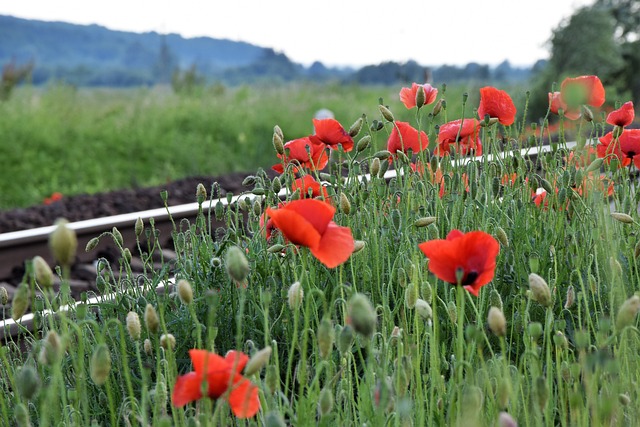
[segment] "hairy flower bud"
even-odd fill
[[[338,337],[337,347],[341,355],[343,355],[351,350],[351,348],[355,339],[355,333],[353,327],[348,324],[342,328]]]
[[[196,200],[198,204],[202,204],[207,198],[207,191],[203,184],[199,183],[196,188]]]
[[[144,317],[146,326],[149,332],[153,334],[157,333],[160,325],[160,321],[157,313],[155,309],[151,304],[147,304],[145,311]]]
[[[356,293],[349,299],[347,308],[349,321],[356,332],[369,338],[373,333],[375,329],[377,321],[377,316],[374,308],[368,298],[363,293]]]
[[[189,282],[185,279],[180,279],[177,284],[177,292],[180,299],[183,304],[188,305],[193,301],[193,291],[191,286]]]
[[[362,116],[353,123],[349,129],[348,133],[352,138],[358,135],[363,125],[364,120]]]
[[[629,215],[624,213],[618,212],[614,212],[610,214],[614,219],[622,223],[627,224],[631,224],[634,222],[633,218]]]
[[[30,364],[26,364],[16,373],[15,382],[18,394],[24,399],[29,400],[35,397],[40,388],[40,379],[36,369]]]
[[[378,107],[380,112],[384,118],[385,119],[390,122],[394,122],[395,121],[394,117],[392,113],[387,107],[383,105],[379,105]]]
[[[304,293],[300,282],[294,282],[290,287],[287,294],[288,298],[288,303],[290,308],[295,311],[295,310],[299,309],[302,304]]]
[[[409,309],[413,309],[415,306],[418,299],[419,293],[418,286],[414,282],[410,282],[405,290],[405,306]]]
[[[332,410],[334,403],[334,399],[332,390],[326,387],[321,390],[320,395],[318,399],[318,411],[321,417],[325,416]]]
[[[160,344],[163,348],[167,350],[171,350],[175,348],[176,342],[175,336],[169,333],[167,334],[162,334],[160,338]]]
[[[17,320],[23,316],[26,312],[30,302],[30,293],[29,286],[23,282],[18,287],[13,297],[12,305],[11,310],[11,316],[13,320]]]
[[[416,90],[415,100],[416,106],[419,110],[422,106],[424,106],[426,100],[426,96],[424,86],[420,85],[419,85],[417,91]]]
[[[141,217],[138,217],[135,223],[134,227],[134,231],[136,236],[139,237],[141,236],[144,230],[144,223]]]
[[[356,253],[360,251],[366,246],[366,242],[361,240],[354,240],[354,246],[353,253]]]
[[[490,293],[489,298],[490,306],[496,307],[502,311],[503,309],[503,302],[501,297],[497,290],[493,288]]]
[[[99,386],[103,385],[106,381],[109,375],[111,368],[111,358],[109,350],[105,343],[101,343],[96,346],[90,361],[90,377],[95,384]]]
[[[55,224],[56,226],[55,230],[49,235],[49,246],[52,254],[57,261],[64,266],[70,266],[73,262],[76,254],[77,246],[77,237],[75,231],[67,226],[68,222],[66,219],[58,219]]]
[[[272,142],[275,150],[278,155],[284,155],[284,145],[283,138],[281,135],[274,131]]]
[[[152,344],[150,338],[149,340],[148,338],[144,340],[143,346],[144,350],[147,355],[151,355],[153,350]]]
[[[85,247],[85,252],[89,252],[96,248],[100,241],[100,237],[94,237],[88,241]]]
[[[126,326],[129,334],[132,340],[136,341],[140,339],[141,333],[141,326],[139,317],[137,313],[131,310],[126,317]]]
[[[432,115],[435,117],[436,116],[440,113],[442,109],[446,107],[446,103],[444,99],[445,98],[440,98],[436,103],[432,111]]]
[[[265,385],[268,392],[272,395],[278,390],[280,381],[278,369],[276,365],[268,365],[265,375]]]
[[[381,163],[379,158],[376,157],[375,156],[371,162],[370,168],[370,172],[371,176],[378,176],[380,169]]]
[[[633,295],[622,304],[618,311],[616,318],[616,328],[619,330],[631,325],[634,321],[636,316],[640,310],[640,297],[637,295]]]
[[[432,318],[433,314],[432,309],[429,303],[422,299],[417,299],[415,305],[416,312],[424,319],[427,320]]]
[[[500,227],[497,227],[496,232],[496,237],[499,242],[505,247],[509,247],[509,242],[508,237],[504,229]]]
[[[423,217],[419,218],[415,221],[413,225],[416,227],[425,227],[435,223],[435,222],[437,218],[434,216],[429,216],[427,217]]]
[[[40,256],[35,256],[32,260],[33,267],[36,281],[42,288],[48,289],[53,286],[54,277],[53,272],[48,263]]]
[[[49,366],[53,366],[59,361],[62,356],[64,352],[64,347],[61,340],[59,335],[54,331],[49,331],[43,341],[38,358],[38,361],[42,364]]]
[[[244,372],[244,376],[250,376],[260,371],[269,361],[272,351],[272,346],[267,346],[255,353],[247,363]]]
[[[359,153],[365,150],[370,144],[371,140],[371,136],[369,135],[365,135],[365,136],[361,138],[358,142],[356,146],[356,150],[358,154]]]
[[[534,273],[530,273],[529,278],[529,282],[531,294],[532,299],[536,301],[542,305],[546,307],[550,307],[552,303],[551,294],[550,290],[545,280],[540,276]]]
[[[351,204],[348,198],[344,192],[340,192],[340,207],[342,211],[343,212],[347,215],[349,215],[351,211]]]
[[[335,338],[335,330],[333,329],[330,318],[324,317],[318,327],[317,333],[318,347],[321,359],[327,359],[331,353],[334,344]]]
[[[3,286],[1,287],[0,288],[0,305],[5,305],[8,303],[9,299],[8,293],[7,289]]]
[[[490,329],[496,336],[500,337],[504,337],[506,333],[506,320],[503,312],[499,308],[492,306],[489,310],[488,317],[487,321]]]
[[[565,309],[569,309],[574,305],[575,301],[575,296],[576,298],[574,286],[570,284],[567,290],[566,298],[564,306]]]
[[[249,274],[249,264],[247,259],[241,249],[237,246],[231,246],[227,251],[225,259],[227,272],[231,278],[237,283],[243,283]]]

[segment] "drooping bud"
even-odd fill
[[[168,333],[169,334],[162,334],[160,338],[160,344],[163,348],[167,350],[171,350],[175,348],[176,343],[176,339],[175,338],[172,334]]]
[[[394,122],[395,121],[394,117],[392,113],[387,107],[383,105],[379,105],[378,107],[380,112],[384,118],[385,119],[390,122]]]
[[[347,215],[349,215],[351,211],[351,204],[348,198],[344,192],[340,192],[340,207],[342,211],[343,212]]]
[[[358,142],[356,146],[356,150],[358,154],[359,153],[365,150],[369,145],[371,141],[371,136],[369,135],[365,135],[365,136],[361,138]]]
[[[54,331],[49,331],[43,341],[38,358],[38,361],[44,365],[51,366],[55,364],[59,361],[62,356],[64,352],[64,348],[61,340],[59,335]]]
[[[100,386],[104,384],[108,378],[111,368],[111,358],[109,350],[105,343],[100,343],[95,347],[90,363],[90,376],[92,380],[96,385]]]
[[[294,282],[290,287],[287,294],[289,307],[294,311],[299,309],[302,304],[304,293],[300,282]]]
[[[528,330],[530,337],[531,335],[532,340],[536,341],[537,340],[542,336],[543,330],[542,324],[539,322],[531,322],[528,326]]]
[[[500,227],[497,227],[496,232],[496,237],[499,242],[505,247],[509,247],[509,242],[508,237],[504,229]]]
[[[30,292],[29,288],[27,284],[23,282],[18,287],[14,295],[11,310],[11,315],[13,320],[17,320],[23,316],[26,312],[30,302]]]
[[[534,273],[530,273],[529,278],[529,282],[531,294],[532,299],[536,301],[542,305],[546,307],[550,307],[552,303],[551,294],[550,290],[545,280],[540,276]]]
[[[353,327],[347,323],[341,330],[338,339],[337,346],[341,356],[350,351],[352,346],[355,339],[355,335]]]
[[[122,247],[123,245],[123,237],[120,231],[115,227],[114,228],[113,226],[111,235],[112,234],[114,241],[118,246]]]
[[[334,399],[332,390],[326,387],[321,390],[320,395],[318,401],[318,411],[321,417],[325,416],[332,410],[334,403]]]
[[[405,290],[405,306],[409,309],[413,309],[415,306],[418,299],[419,293],[418,286],[414,282],[410,282]]]
[[[247,259],[241,249],[237,246],[231,246],[227,251],[225,260],[226,264],[227,272],[232,279],[237,283],[243,283],[249,274],[249,264]]]
[[[636,316],[640,310],[640,298],[638,295],[634,295],[626,300],[621,306],[616,317],[616,328],[619,330],[631,325],[634,321]]]
[[[141,325],[139,317],[137,313],[131,310],[126,317],[126,326],[129,334],[132,340],[136,341],[140,339],[141,333]]]
[[[207,191],[203,184],[199,183],[196,188],[196,200],[198,204],[202,204],[207,198]]]
[[[592,172],[597,170],[599,171],[603,165],[604,161],[604,158],[596,158],[596,159],[592,161],[588,167],[587,166],[586,171],[587,173]]]
[[[268,366],[265,375],[265,385],[270,395],[272,395],[278,390],[280,381],[279,374],[277,366],[272,364]]]
[[[335,331],[332,326],[331,321],[328,317],[324,317],[318,327],[317,335],[318,345],[319,352],[322,359],[327,359],[331,353],[334,344],[335,338]]]
[[[89,252],[96,248],[100,241],[100,238],[98,237],[94,237],[88,241],[85,247],[85,252]]]
[[[361,240],[355,240],[354,242],[354,246],[353,253],[356,253],[360,251],[366,246],[366,242]]]
[[[30,364],[26,364],[16,373],[15,380],[16,388],[19,396],[26,400],[30,400],[36,396],[40,388],[40,378],[35,368]]]
[[[269,361],[272,351],[272,346],[267,346],[255,353],[247,363],[244,372],[244,376],[250,376],[260,371]]]
[[[363,125],[363,121],[364,121],[363,117],[360,117],[353,123],[349,129],[348,133],[352,138],[358,135]]]
[[[502,378],[498,381],[496,393],[496,400],[498,404],[499,408],[505,409],[508,405],[512,389],[511,388],[511,383],[507,377],[500,377]]]
[[[350,324],[351,324],[356,332],[369,338],[373,333],[375,329],[377,321],[377,316],[374,308],[368,298],[363,293],[356,293],[349,299],[347,310]]]
[[[141,236],[144,230],[144,223],[141,217],[138,217],[135,223],[134,230],[136,236],[139,237]]]
[[[193,291],[189,281],[185,279],[180,279],[177,284],[177,292],[180,299],[183,304],[188,305],[193,301]]]
[[[35,276],[36,281],[42,288],[47,289],[51,288],[53,285],[54,277],[53,272],[48,263],[40,256],[35,256],[32,260]]]
[[[144,350],[147,355],[151,355],[153,350],[152,344],[150,339],[146,338],[143,344],[143,346]]]
[[[0,305],[5,305],[8,303],[9,299],[8,293],[7,289],[3,286],[1,287],[0,288]]]
[[[29,412],[25,404],[21,402],[16,404],[14,410],[14,414],[17,427],[31,427]]]
[[[574,286],[570,284],[567,290],[566,298],[564,306],[565,309],[569,309],[574,305],[575,301],[575,296],[576,298]]]
[[[380,169],[381,163],[379,158],[376,157],[375,156],[371,162],[370,168],[370,172],[371,176],[378,176]]]
[[[592,122],[594,117],[593,114],[593,113],[586,105],[582,105],[583,115],[584,119],[588,122]]]
[[[487,321],[490,329],[496,336],[500,337],[504,337],[506,333],[506,320],[503,312],[499,308],[492,306],[489,310]]]
[[[157,313],[155,309],[151,304],[147,304],[145,311],[144,317],[146,326],[149,332],[153,334],[157,333],[160,325],[160,321]]]
[[[456,305],[453,301],[449,301],[447,305],[447,312],[452,324],[457,325],[457,321],[458,317]]]
[[[284,141],[283,143],[284,138],[281,130],[279,126],[276,125],[274,128],[274,132],[272,142],[275,150],[277,154],[282,155],[284,155]]]
[[[444,98],[440,98],[436,103],[433,108],[432,113],[433,117],[437,116],[446,105]]]
[[[427,217],[423,217],[419,218],[415,221],[413,225],[416,227],[425,227],[430,225],[436,222],[437,218],[434,216],[429,216]]]
[[[66,219],[58,219],[55,224],[56,226],[55,230],[49,235],[49,246],[52,254],[59,263],[64,266],[70,266],[73,262],[76,254],[77,246],[77,237],[75,231],[67,226],[68,222]]]
[[[610,214],[614,219],[622,223],[627,224],[631,224],[635,221],[633,219],[630,215],[620,212],[614,212]]]
[[[416,302],[415,307],[416,311],[422,318],[426,320],[431,319],[433,314],[432,309],[429,303],[422,299],[417,299]]]

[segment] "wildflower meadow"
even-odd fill
[[[98,259],[99,282],[113,297],[92,305],[53,292],[48,284],[54,273],[65,277],[75,249],[73,233],[60,222],[50,247],[61,265],[53,271],[35,260],[30,261],[23,292],[14,296],[12,317],[19,318],[36,290],[45,309],[70,302],[70,310],[39,319],[40,332],[24,332],[20,341],[8,337],[0,349],[1,425],[246,426],[627,426],[639,424],[640,289],[637,172],[640,167],[640,130],[634,129],[634,103],[607,99],[605,89],[597,76],[568,77],[549,95],[549,111],[542,122],[529,123],[526,100],[517,106],[506,91],[489,86],[480,89],[476,104],[465,94],[455,111],[448,107],[446,89],[415,83],[396,92],[411,120],[395,120],[398,115],[381,98],[376,114],[350,118],[309,119],[310,135],[291,135],[275,123],[270,149],[275,179],[261,169],[244,180],[254,188],[248,194],[220,197],[218,185],[194,187],[194,199],[203,207],[197,222],[176,221],[172,242],[177,259],[163,262],[152,223],[136,223],[137,241],[126,242],[117,229],[97,237],[83,250],[92,251],[99,239],[111,239],[122,252],[119,273]],[[144,276],[130,273],[131,249],[146,260]],[[227,225],[216,229],[211,225],[214,218]]]

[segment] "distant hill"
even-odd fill
[[[445,78],[449,75],[455,79],[485,79],[493,77],[488,66],[480,66],[460,68],[448,66],[443,73],[438,73],[439,68],[432,70],[413,61],[402,64],[387,62],[358,69],[326,67],[318,61],[308,67],[293,62],[285,55],[270,48],[257,46],[249,43],[204,37],[187,39],[175,34],[164,35],[155,32],[137,33],[111,30],[97,25],[78,25],[61,22],[36,21],[0,15],[0,66],[11,64],[17,65],[33,63],[31,82],[41,84],[51,80],[61,81],[80,86],[124,86],[147,85],[170,82],[174,73],[189,70],[205,82],[217,81],[227,84],[238,84],[262,80],[283,81],[310,79],[315,81],[332,80],[365,84],[392,84],[426,80],[429,75]],[[508,63],[500,65],[500,79],[522,78],[530,73],[528,69],[512,69]]]

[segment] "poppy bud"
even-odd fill
[[[377,321],[377,316],[374,308],[368,298],[363,293],[355,293],[350,299],[347,306],[349,320],[355,331],[369,338],[373,333],[375,329]]]
[[[144,230],[144,223],[141,217],[138,217],[135,223],[134,229],[136,237],[140,237],[142,233]]]
[[[38,393],[40,386],[40,379],[36,370],[32,365],[28,364],[19,369],[15,377],[16,388],[19,396],[26,400],[30,400]]]
[[[567,349],[568,347],[568,341],[564,334],[560,331],[557,331],[553,337],[554,345],[560,349]]]
[[[593,113],[586,105],[582,105],[583,115],[584,119],[588,122],[592,122],[594,117],[593,114]]]
[[[285,247],[284,245],[277,243],[279,244],[275,244],[267,248],[267,252],[270,253],[280,253]]]
[[[188,305],[193,301],[193,291],[189,281],[184,279],[180,279],[177,284],[177,292],[179,297],[183,304]]]
[[[318,347],[321,358],[326,359],[331,353],[335,339],[335,332],[332,326],[330,318],[324,317],[318,327],[317,335],[318,343]]]
[[[424,105],[426,100],[426,96],[425,91],[423,86],[418,86],[418,88],[416,92],[415,99],[416,107],[419,109]]]
[[[592,172],[598,170],[600,170],[604,162],[604,158],[596,158],[596,159],[592,161],[590,165],[586,168],[586,172]]]
[[[14,413],[17,427],[31,427],[30,419],[29,416],[29,412],[26,406],[21,402],[15,406]]]
[[[224,213],[224,206],[221,201],[218,201],[215,206],[214,209],[214,213],[216,220],[220,221],[223,219]]]
[[[268,362],[270,358],[272,351],[271,346],[267,346],[255,353],[247,363],[244,372],[244,376],[250,376],[260,371]]]
[[[506,408],[508,405],[510,397],[512,391],[510,382],[508,378],[502,377],[497,384],[496,397],[497,402],[500,408]]]
[[[247,175],[242,182],[242,186],[253,186],[256,182],[256,177],[252,175]]]
[[[153,350],[151,340],[147,338],[144,342],[143,345],[144,350],[147,355],[151,355]]]
[[[5,305],[8,303],[9,299],[8,292],[4,286],[0,287],[0,305]]]
[[[49,245],[51,252],[56,260],[61,264],[65,266],[70,266],[74,259],[77,248],[77,237],[75,231],[71,229],[67,226],[68,222],[66,219],[58,219],[56,222],[56,227],[49,237]]]
[[[457,324],[457,309],[455,304],[453,301],[449,301],[448,305],[447,306],[447,312],[452,323],[455,325]]]
[[[343,213],[344,212],[348,216],[351,211],[351,206],[350,202],[348,198],[344,192],[343,192],[341,193],[340,194],[340,207]]]
[[[388,169],[390,164],[389,161],[390,160],[384,160],[381,162],[380,169],[378,175],[379,178],[384,178],[384,176]]]
[[[95,384],[99,386],[103,385],[106,381],[109,375],[111,367],[111,358],[109,350],[105,343],[101,343],[95,347],[90,363],[90,377]]]
[[[275,176],[273,180],[271,185],[272,189],[275,194],[278,194],[282,188],[282,183],[279,177]]]
[[[23,282],[18,287],[14,295],[11,310],[11,315],[13,320],[17,320],[23,316],[26,312],[29,305],[30,293],[29,288],[27,284]]]
[[[542,188],[549,194],[552,194],[553,192],[553,188],[548,180],[544,179],[545,178],[538,177],[539,183]]]
[[[613,274],[618,276],[619,278],[622,274],[622,267],[618,260],[613,257],[610,257],[609,260],[610,267],[612,271]]]
[[[196,188],[196,200],[198,204],[202,204],[207,198],[207,191],[203,184],[199,183]]]
[[[284,420],[281,415],[277,412],[274,411],[270,411],[265,415],[264,424],[265,427],[285,427],[287,426]]]
[[[355,339],[355,335],[353,327],[347,323],[341,330],[338,339],[337,345],[339,352],[343,355],[351,350],[351,348]]]
[[[331,389],[325,387],[321,390],[320,395],[318,401],[318,411],[321,417],[327,415],[332,409],[334,404],[334,400],[333,393]]]
[[[569,285],[568,289],[567,290],[566,298],[564,306],[565,309],[570,309],[573,305],[575,302],[575,290],[573,286],[574,285]]]
[[[500,337],[504,337],[506,333],[506,321],[505,317],[503,313],[499,308],[492,306],[489,310],[488,317],[487,321],[490,329],[496,336]]]
[[[129,334],[132,340],[136,341],[140,338],[141,332],[141,326],[138,314],[133,311],[129,311],[126,317],[126,326]]]
[[[147,304],[144,317],[146,326],[150,333],[154,334],[158,332],[160,323],[159,318],[155,309],[151,304]]]
[[[536,301],[542,305],[546,307],[550,307],[552,303],[550,290],[545,280],[540,276],[534,273],[530,273],[529,278],[529,282],[531,293],[532,299]]]
[[[412,282],[406,287],[405,292],[405,306],[409,309],[413,309],[415,306],[418,299],[418,288],[416,284]]]
[[[284,147],[283,138],[281,135],[274,131],[273,138],[272,140],[273,146],[277,154],[281,156],[284,155]]]
[[[278,390],[279,380],[280,382],[278,368],[274,365],[268,365],[265,375],[265,385],[270,394],[272,395]]]
[[[381,163],[379,158],[375,157],[374,157],[371,163],[370,170],[371,176],[378,176],[380,169],[380,167]]]
[[[640,310],[640,298],[638,295],[634,295],[625,301],[621,306],[616,317],[616,328],[619,330],[631,325],[634,321],[636,316]]]
[[[123,258],[126,263],[130,263],[132,258],[132,256],[131,252],[129,248],[124,248],[122,255]]]
[[[176,343],[176,339],[175,338],[172,334],[168,333],[169,334],[162,334],[160,338],[160,344],[163,348],[167,350],[171,350],[175,348]]]
[[[631,402],[631,400],[628,394],[626,394],[622,393],[624,394],[619,394],[618,399],[621,405],[624,406],[628,406]]]
[[[288,303],[290,308],[295,311],[295,310],[299,309],[302,303],[304,295],[304,291],[303,290],[300,282],[294,282],[290,287],[287,294],[288,298]]]
[[[499,242],[505,247],[509,247],[509,242],[508,237],[504,229],[500,227],[497,227],[496,232],[496,237]]]
[[[538,322],[533,322],[528,325],[528,330],[529,334],[534,341],[535,341],[542,336],[543,331],[542,324]]]
[[[496,307],[502,311],[503,309],[503,303],[502,299],[500,295],[495,288],[491,290],[489,298],[490,298],[490,306]]]
[[[412,224],[416,227],[423,227],[428,226],[434,223],[436,223],[435,222],[437,218],[434,216],[430,216],[426,217],[419,218]]]
[[[422,318],[426,320],[431,319],[433,314],[432,309],[428,302],[422,299],[417,299],[415,305],[415,309],[418,315],[422,317]]]
[[[387,160],[391,155],[391,153],[387,150],[382,150],[377,152],[372,156],[382,161],[385,160]]]
[[[236,246],[231,246],[227,251],[225,261],[228,275],[237,283],[241,283],[244,282],[248,275],[249,271],[249,264],[247,259],[241,249]]]
[[[446,110],[446,100],[445,102],[444,98],[440,98],[436,103],[433,108],[432,113],[433,117],[437,116],[441,111],[444,107]]]
[[[258,217],[261,215],[262,211],[262,206],[260,202],[261,201],[256,200],[253,204],[253,212],[256,217]]]
[[[119,246],[122,247],[123,245],[123,239],[122,235],[119,230],[115,227],[112,228],[112,233],[111,233],[115,243]]]
[[[366,242],[361,240],[354,240],[354,246],[353,253],[356,253],[360,251],[366,246]]]
[[[43,288],[47,289],[52,287],[54,278],[53,272],[47,262],[40,256],[35,256],[32,261],[33,266],[35,275],[36,282]]]
[[[618,212],[614,212],[610,214],[614,219],[622,223],[627,224],[631,224],[634,222],[633,218],[629,215],[624,213]]]
[[[348,133],[352,138],[358,135],[363,125],[364,120],[362,116],[353,123],[349,129]]]
[[[499,427],[518,427],[517,423],[509,413],[505,412],[501,412],[499,415],[498,424]]]
[[[387,107],[383,105],[379,105],[378,107],[380,112],[384,118],[385,119],[390,122],[394,122],[395,121],[394,117],[392,113]]]
[[[537,377],[534,384],[534,397],[538,406],[541,411],[543,411],[548,399],[549,391],[548,392],[546,381],[544,377]]]
[[[371,141],[371,137],[370,135],[366,135],[360,139],[357,144],[356,149],[357,153],[359,153],[365,150],[369,145]]]
[[[85,252],[89,252],[96,248],[100,241],[100,238],[98,237],[94,237],[88,241],[85,247]]]
[[[167,387],[166,381],[163,374],[161,372],[158,377],[154,391],[155,392],[154,397],[154,402],[157,406],[162,408],[166,407],[167,402],[168,398]]]

